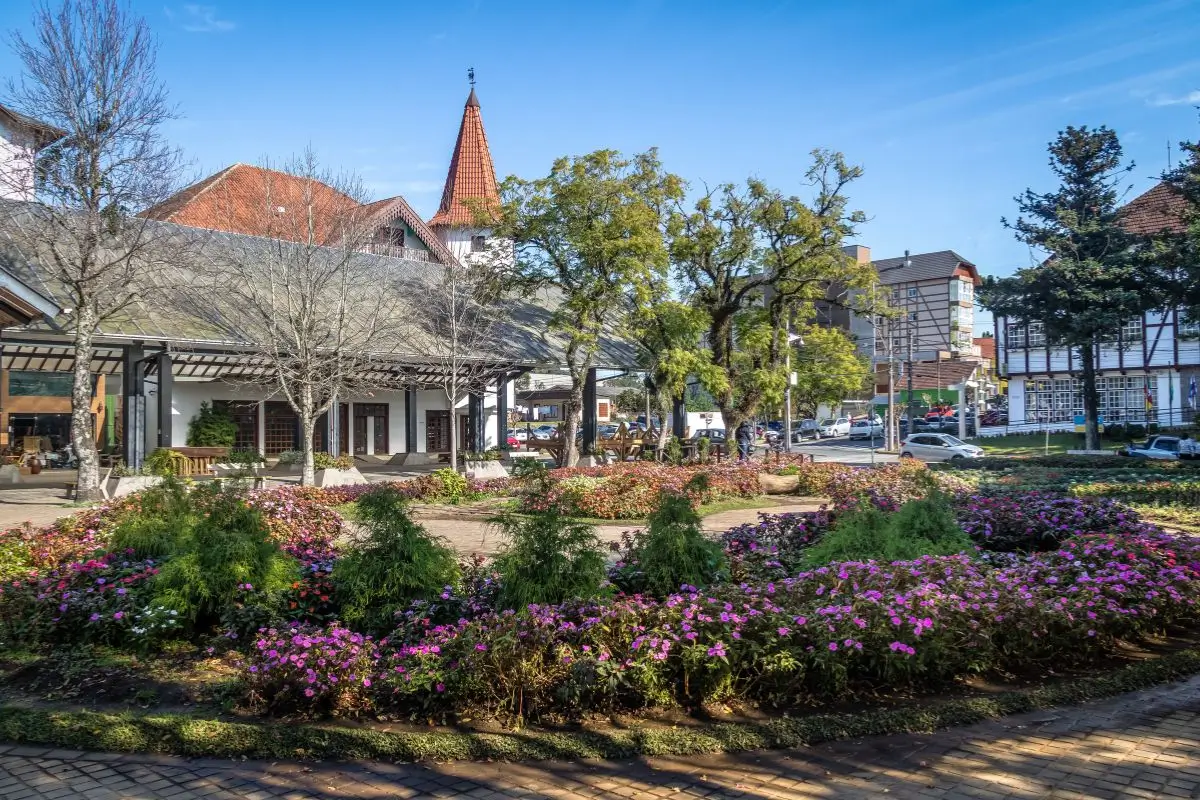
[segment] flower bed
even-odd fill
[[[1070,538],[1088,534],[1122,534],[1143,535],[1153,529],[1143,524],[1135,512],[1110,500],[1095,498],[1080,499],[1041,492],[1023,492],[989,496],[971,495],[960,497],[957,502],[957,516],[965,532],[986,549],[997,552],[1025,552],[1057,549],[1061,543]]]
[[[704,466],[671,466],[650,462],[636,462],[597,467],[559,469],[548,472],[545,482],[522,494],[522,508],[531,512],[556,511],[565,515],[606,519],[638,519],[647,517],[658,504],[663,492],[682,493],[694,476],[704,474],[708,479],[707,489],[692,492],[695,504],[738,497],[753,497],[760,494],[757,466],[732,463]]]
[[[1063,665],[1085,663],[1113,652],[1121,639],[1129,640],[1200,622],[1200,541],[1146,532],[1127,536],[1085,535],[1065,542],[1061,550],[1014,558],[1008,566],[993,566],[956,555],[895,564],[839,563],[779,581],[678,593],[659,603],[635,597],[603,603],[529,609],[529,615],[498,612],[427,630],[410,628],[405,645],[387,645],[366,687],[357,661],[337,677],[344,684],[352,670],[359,685],[349,712],[367,705],[377,710],[471,712],[529,715],[740,701],[786,706],[872,696],[884,685],[891,690],[930,690],[965,675],[996,670],[1025,670],[1033,661]],[[247,680],[257,697],[287,696],[290,710],[318,711],[291,691],[295,650],[281,657],[251,659]]]

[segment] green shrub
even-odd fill
[[[250,507],[240,494],[215,487],[197,489],[189,495],[195,515],[195,524],[178,532],[166,560],[152,583],[155,602],[178,612],[185,619],[191,621],[197,633],[216,623],[228,606],[236,604],[243,593],[256,592],[259,597],[280,598],[300,574],[297,562],[282,552],[272,539],[265,519],[259,511]]]
[[[945,497],[939,493],[933,493],[928,498],[907,502],[895,513],[887,514],[873,504],[856,509],[840,517],[834,527],[805,553],[805,564],[814,567],[837,561],[908,561],[927,555],[948,555],[971,551],[973,547],[969,538],[956,523],[953,513]]]
[[[706,437],[700,437],[697,442],[696,447],[697,460],[702,464],[707,464],[709,459],[712,443],[710,439]]]
[[[540,513],[525,517],[515,516],[504,519],[502,524],[509,541],[493,563],[501,582],[499,601],[504,608],[522,610],[531,604],[556,604],[575,599],[587,599],[599,595],[605,571],[605,554],[593,528],[587,524],[553,513]]]
[[[164,448],[160,448],[155,450],[146,457],[143,466],[143,472],[148,475],[164,477],[182,475],[186,473],[188,464],[187,457],[176,451]]]
[[[238,428],[236,423],[224,408],[215,407],[206,402],[202,402],[199,411],[188,423],[187,445],[199,447],[231,447],[235,444]]]
[[[362,495],[358,501],[358,519],[369,531],[367,541],[345,553],[335,564],[333,577],[336,594],[341,603],[343,621],[357,630],[385,634],[394,629],[395,613],[410,605],[413,600],[438,596],[446,586],[454,585],[459,575],[456,554],[446,543],[430,534],[409,515],[404,498],[391,486]]]
[[[233,449],[229,453],[223,462],[234,468],[234,474],[238,476],[244,476],[253,474],[255,468],[264,462],[264,456],[255,449]]]
[[[352,459],[346,455],[336,457],[326,452],[317,451],[313,453],[314,469],[319,470],[335,469],[344,470],[350,469],[354,466]]]
[[[183,483],[169,475],[162,484],[152,487],[139,495],[139,507],[133,512],[122,515],[114,528],[109,548],[113,552],[123,552],[131,550],[136,559],[152,558],[156,559],[169,555],[179,548],[181,537],[196,524],[198,512]]]
[[[683,584],[703,588],[717,581],[726,571],[727,564],[722,546],[704,535],[700,519],[688,494],[663,493],[656,510],[650,515],[646,529],[635,534],[629,551],[622,559],[624,566],[613,571],[614,580],[625,592],[646,593],[660,598],[679,590]],[[693,481],[688,490],[704,490]]]
[[[675,465],[682,465],[683,457],[682,440],[677,436],[671,436],[668,440],[664,449],[664,460],[669,463]]]
[[[444,468],[433,471],[431,477],[435,482],[437,499],[452,503],[457,502],[468,497],[470,493],[469,482],[465,476],[452,469]]]

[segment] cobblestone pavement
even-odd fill
[[[430,765],[269,763],[100,754],[0,746],[0,799],[27,800],[80,797],[94,800],[145,798],[258,800],[268,798],[582,798],[873,798],[882,797],[956,800],[960,798],[1054,798],[1062,800],[1200,797],[1200,678],[1082,706],[1027,714],[924,736],[875,737],[796,750],[685,758],[656,758],[631,761],[536,762],[515,764],[466,762]]]

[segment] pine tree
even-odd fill
[[[1097,345],[1124,323],[1157,305],[1157,293],[1146,291],[1148,261],[1137,253],[1138,238],[1122,229],[1118,204],[1124,177],[1134,166],[1124,163],[1122,149],[1116,133],[1104,126],[1094,129],[1069,127],[1049,145],[1049,166],[1061,184],[1053,191],[1044,194],[1028,189],[1015,199],[1021,215],[1013,224],[1003,220],[1020,241],[1048,256],[1041,265],[1020,270],[1013,277],[987,280],[980,293],[980,302],[997,316],[1044,324],[1047,345],[1072,348],[1078,350],[1082,384],[1086,448],[1099,449],[1099,398],[1096,375]]]

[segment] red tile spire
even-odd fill
[[[452,157],[439,209],[429,222],[430,227],[476,227],[476,210],[498,209],[500,203],[494,166],[490,154],[480,112],[480,105],[473,84],[465,106],[458,137]]]

